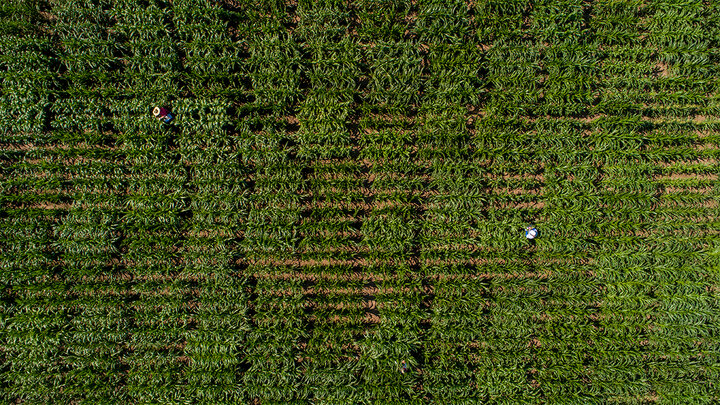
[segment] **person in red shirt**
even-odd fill
[[[155,107],[153,110],[153,114],[157,119],[161,120],[166,123],[169,123],[175,117],[170,113],[171,112],[163,107]]]

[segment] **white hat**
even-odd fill
[[[156,106],[155,108],[154,106],[153,113],[155,116],[159,116],[160,114],[160,108]]]

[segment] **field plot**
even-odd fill
[[[696,0],[6,0],[0,8],[0,403],[17,404],[281,404],[720,403],[720,168],[720,3]],[[169,108],[176,117],[167,125],[151,116],[154,105]],[[532,243],[524,238],[523,229],[533,223],[542,233]]]

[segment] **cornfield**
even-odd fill
[[[573,404],[720,403],[720,166],[720,3],[712,0],[4,0],[0,10],[0,400],[8,404]],[[149,113],[155,105],[169,107],[176,119],[165,125]],[[532,243],[522,235],[529,224],[542,232]]]

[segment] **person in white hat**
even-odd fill
[[[156,106],[153,110],[153,114],[157,119],[161,120],[166,123],[169,123],[174,118],[170,111],[162,107],[158,107]]]
[[[539,231],[533,226],[528,226],[525,231],[525,235],[527,239],[531,240],[535,238],[539,235]]]

